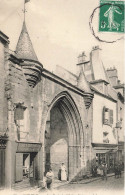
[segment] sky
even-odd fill
[[[78,55],[84,51],[85,51],[86,55],[86,59],[89,60],[89,56],[93,46],[98,45],[101,49],[100,54],[104,65],[106,69],[112,67],[117,67],[119,79],[123,82],[124,74],[124,58],[123,56],[125,51],[124,46],[124,38],[114,43],[107,43],[98,41],[93,35],[89,25],[90,17],[94,9],[99,6],[99,0],[91,0],[87,1],[83,0],[30,0],[30,2],[26,3],[26,25],[31,39],[33,44],[34,49],[39,60],[47,70],[54,71],[57,64],[72,72],[76,74],[76,65],[78,61]],[[10,49],[15,50],[18,39],[21,31],[23,20],[23,11],[24,0],[0,0],[0,30],[8,36],[10,41]],[[115,40],[118,38],[123,37],[123,33],[104,33],[98,32],[99,9],[97,9],[94,15],[92,25],[96,33],[101,39],[110,40]]]

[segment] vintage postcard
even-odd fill
[[[90,1],[79,0],[0,0],[0,195],[37,195],[41,194],[50,195],[106,195],[111,194],[124,195],[124,104],[125,74],[124,67],[125,49],[124,45],[125,21],[125,0],[88,0]]]

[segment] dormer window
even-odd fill
[[[113,123],[113,110],[109,109],[110,108],[103,107],[103,124],[106,125],[112,125]]]

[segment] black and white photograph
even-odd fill
[[[0,195],[112,195],[124,195],[124,135],[125,127],[124,117],[125,73],[125,40],[124,31],[125,24],[124,20],[125,16],[125,0],[60,0],[0,0]]]

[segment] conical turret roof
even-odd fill
[[[89,108],[92,102],[94,95],[91,90],[88,82],[87,81],[83,71],[83,70],[82,66],[81,69],[78,79],[77,85],[80,89],[84,91],[84,97],[83,95],[86,109],[90,109]]]
[[[38,61],[38,59],[33,48],[33,46],[28,33],[25,22],[24,20],[21,33],[17,44],[16,49],[17,57],[21,59],[32,60]]]
[[[89,83],[87,81],[83,71],[83,68],[81,68],[80,73],[78,79],[77,86],[81,89],[86,92],[91,93],[90,86],[89,88]]]

